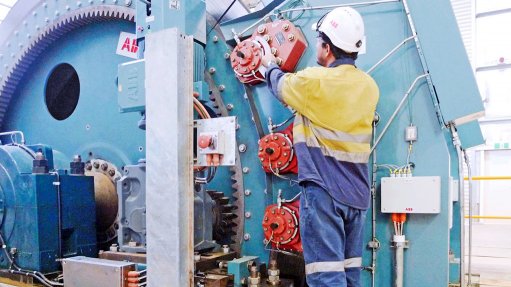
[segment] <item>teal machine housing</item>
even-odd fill
[[[257,258],[259,263],[268,263],[270,251],[264,240],[261,224],[266,206],[276,202],[279,192],[286,199],[293,198],[301,189],[295,184],[264,172],[257,157],[258,139],[269,132],[267,126],[269,117],[276,123],[285,122],[292,114],[269,94],[264,85],[244,86],[238,82],[227,59],[235,44],[233,30],[241,39],[250,35],[261,19],[285,17],[302,29],[309,46],[296,69],[315,65],[315,33],[309,28],[334,5],[352,5],[361,13],[365,21],[367,38],[366,53],[359,56],[357,67],[371,74],[380,88],[379,121],[375,128],[375,142],[379,138],[372,159],[373,203],[367,217],[363,263],[363,286],[392,286],[394,257],[390,216],[380,212],[380,178],[389,176],[388,170],[381,168],[383,164],[403,166],[410,146],[404,139],[404,130],[411,125],[418,127],[418,139],[413,145],[411,160],[415,165],[413,176],[439,176],[441,180],[441,209],[439,214],[411,214],[404,229],[410,244],[404,255],[404,284],[408,286],[444,286],[463,283],[461,273],[463,228],[460,201],[453,201],[452,194],[461,192],[453,180],[461,181],[457,148],[462,150],[484,143],[477,120],[484,112],[477,86],[460,37],[450,3],[446,1],[393,0],[362,3],[343,0],[274,1],[262,10],[228,22],[205,21],[207,4],[203,1],[155,1],[150,9],[141,1],[97,1],[70,3],[66,1],[30,1],[20,0],[4,23],[13,23],[15,16],[23,20],[0,32],[0,66],[6,67],[0,78],[0,121],[2,131],[22,130],[30,141],[48,143],[67,159],[76,154],[87,160],[100,159],[110,162],[119,168],[135,166],[145,155],[146,141],[151,141],[139,127],[145,99],[144,78],[147,72],[144,65],[145,39],[149,33],[172,27],[194,36],[195,68],[194,82],[201,99],[219,116],[237,116],[236,138],[239,148],[235,167],[218,169],[215,179],[201,189],[223,192],[223,202],[235,207],[235,224],[225,236],[240,257]],[[63,62],[75,67],[80,80],[80,99],[69,119],[57,120],[48,113],[44,97],[45,86],[52,69]],[[41,222],[56,218],[54,207],[55,175],[31,175],[30,158],[23,154],[24,172],[11,172],[17,183],[1,185],[6,198],[20,190],[32,192],[25,206],[40,206]],[[27,249],[18,248],[19,263],[38,270],[54,271],[55,245],[43,250],[38,242],[43,237],[33,234]],[[114,53],[121,32],[134,33],[139,40],[138,61],[126,64],[130,59]],[[195,220],[205,224],[194,232],[201,234],[211,233],[212,211],[205,212],[212,199],[205,193],[195,208]],[[61,175],[62,191],[67,180],[71,190],[81,190],[85,197],[92,180],[81,177]],[[70,237],[63,245],[70,252],[94,252],[92,238],[79,244]],[[1,227],[6,238],[20,227],[6,211]],[[235,286],[240,286],[246,271],[235,264],[244,264],[246,258],[230,262],[229,269],[236,274]],[[63,224],[64,229],[72,228],[76,212],[87,207],[69,205],[69,225]],[[13,165],[9,157],[24,151],[14,148],[0,158],[11,169]],[[209,235],[195,237],[199,246],[215,246]],[[44,231],[53,239],[57,231],[54,226]],[[75,225],[75,231],[90,228]],[[383,58],[382,63],[372,69]]]
[[[95,220],[96,222],[93,178],[82,175],[73,175],[67,174],[66,170],[60,170],[49,173],[54,168],[53,157],[53,152],[50,147],[39,145],[25,147],[16,145],[1,145],[0,149],[1,175],[0,188],[2,219],[1,232],[6,250],[20,268],[47,273],[58,271],[61,267],[57,259],[78,255],[95,256],[97,252]],[[46,171],[33,170],[34,152],[44,150],[46,165]],[[3,251],[0,258],[0,267],[7,269],[11,268],[11,261]]]

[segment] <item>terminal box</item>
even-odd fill
[[[440,213],[441,185],[441,178],[438,176],[429,176],[425,177],[385,177],[381,179],[381,213],[408,213],[431,214],[435,214]]]

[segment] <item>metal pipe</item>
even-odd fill
[[[274,15],[291,12],[301,11],[306,12],[304,11],[317,10],[328,10],[340,7],[350,7],[363,6],[389,3],[398,2],[401,0],[379,0],[381,1],[376,1],[358,2],[342,4],[330,5],[318,6],[314,6],[299,8],[295,8],[283,10],[278,13],[274,13]]]
[[[12,135],[10,136],[14,135],[19,134],[21,138],[21,144],[24,145],[25,143],[25,138],[23,132],[19,131],[11,131],[7,132],[4,132],[0,133],[0,137],[3,136]],[[13,142],[14,144],[14,141]]]
[[[381,1],[376,1],[358,2],[346,4],[329,5],[323,6],[314,6],[299,8],[295,8],[283,10],[279,11],[278,8],[283,6],[285,3],[277,7],[277,8],[249,26],[245,29],[239,33],[235,33],[233,30],[233,34],[237,36],[241,36],[249,30],[250,30],[263,21],[269,16],[277,16],[283,13],[293,12],[297,11],[301,11],[322,10],[331,9],[339,7],[345,7],[349,6],[351,7],[369,5],[382,4],[387,3],[398,2],[401,0],[379,0]],[[279,13],[272,12],[277,10]]]
[[[450,126],[452,136],[453,144],[456,149],[458,160],[458,167],[459,179],[458,183],[459,189],[460,218],[460,254],[460,286],[465,287],[465,273],[464,269],[465,263],[465,253],[464,224],[465,221],[464,216],[465,201],[464,196],[464,181],[462,180],[463,176],[463,164],[461,147],[461,143],[455,125],[452,123]]]
[[[423,78],[428,76],[430,74],[424,74],[419,76],[418,76],[411,85],[407,91],[396,109],[390,118],[386,125],[382,131],[382,132],[371,149],[370,152],[371,153],[373,152],[379,143],[389,127],[400,110],[413,89],[419,80]]]
[[[395,287],[403,287],[404,264],[404,242],[396,242],[396,249],[395,258],[396,262],[395,273]]]
[[[374,245],[378,241],[376,237],[376,196],[377,167],[377,161],[376,150],[372,155],[373,168],[372,171],[372,180],[371,189],[372,207],[371,205],[372,213],[372,241]],[[375,274],[376,270],[377,254],[376,247],[372,245],[372,260],[371,267],[372,287],[375,287]],[[373,122],[373,131],[372,142],[374,146],[376,136],[376,129],[377,123],[376,118]]]
[[[52,185],[56,186],[57,195],[57,199],[58,221],[58,259],[62,259],[63,258],[62,237],[62,225],[63,227],[62,220],[62,201],[60,183],[61,185],[60,178],[58,172],[52,172],[51,174],[56,176],[56,181],[52,183],[54,184]]]
[[[380,60],[369,69],[366,73],[369,74],[378,66],[381,64],[397,51],[397,50],[410,40],[416,38],[416,35],[412,36],[409,36],[411,37],[407,38],[400,43],[396,46],[387,54]]]
[[[469,237],[468,264],[468,279],[467,286],[472,286],[471,281],[472,271],[471,267],[472,259],[472,243],[473,231],[472,227],[473,223],[473,218],[472,197],[472,179],[470,162],[466,150],[463,150],[464,154],[465,162],[467,166],[467,169],[469,181],[469,200],[468,204],[469,210]]]
[[[429,70],[423,53],[421,44],[419,39],[417,35],[417,31],[414,24],[408,4],[407,0],[400,0],[403,2],[403,6],[409,25],[411,31],[415,41],[416,47],[418,54],[424,73],[428,75],[426,77],[431,96],[435,97],[436,93],[433,85],[432,80],[429,74]],[[434,98],[433,101],[435,107],[435,111],[437,115],[437,118],[441,127],[444,129],[445,125],[439,104]]]
[[[150,2],[146,0],[138,0],[149,6],[151,6],[151,2]]]

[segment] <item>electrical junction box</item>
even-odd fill
[[[429,177],[385,177],[381,179],[381,213],[408,213],[431,214],[436,214],[440,213],[441,183],[441,178],[438,176],[433,176]]]
[[[81,256],[64,259],[63,262],[63,270],[65,286],[68,287],[124,287],[128,286],[127,280],[129,271],[135,271],[136,267],[134,263],[108,260],[104,259],[92,258]]]
[[[206,155],[211,154],[217,154],[222,155],[220,163],[221,166],[232,166],[235,164],[236,142],[236,117],[220,117],[218,118],[196,120],[197,138],[197,166],[208,166]]]

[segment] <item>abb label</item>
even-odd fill
[[[118,43],[117,48],[116,54],[123,56],[130,57],[128,58],[138,59],[137,53],[138,51],[138,47],[136,34],[133,34],[125,32],[121,32],[120,35]]]

